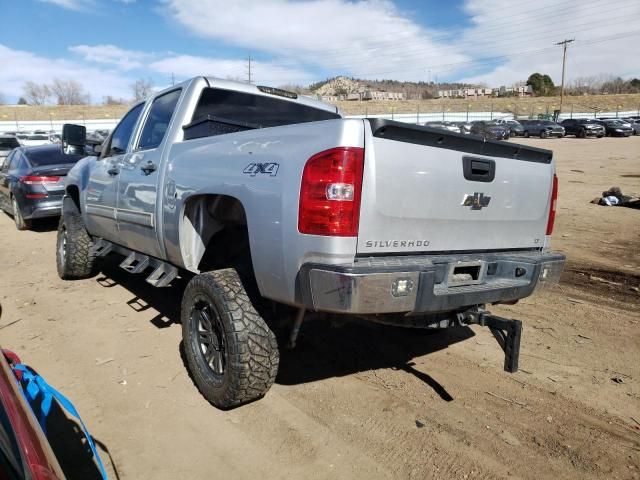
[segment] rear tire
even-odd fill
[[[530,136],[528,131],[525,130],[523,133],[523,137],[525,138],[529,138],[529,136]]]
[[[275,335],[254,308],[235,269],[223,269],[196,275],[185,288],[181,309],[183,342],[188,366],[197,387],[204,397],[216,407],[226,409],[250,402],[264,396],[272,385],[278,371],[279,353]]]
[[[547,134],[546,130],[541,130],[540,133],[540,137],[541,139],[545,139],[547,138]]]
[[[31,228],[32,224],[30,220],[26,220],[22,215],[20,210],[19,205],[14,195],[11,199],[12,203],[13,215],[14,221],[17,229],[21,231],[28,230]]]
[[[94,269],[95,257],[92,252],[93,241],[86,230],[81,214],[77,211],[63,213],[60,219],[57,236],[56,255],[57,272],[60,278],[66,280],[87,278],[93,275]]]

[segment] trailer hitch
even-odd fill
[[[517,372],[519,359],[522,324],[521,320],[508,319],[493,315],[487,312],[481,311],[466,312],[465,318],[466,322],[470,324],[476,324],[488,327],[491,331],[505,353],[504,369],[506,372],[513,373]]]

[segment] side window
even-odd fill
[[[14,153],[9,165],[9,170],[12,170],[16,169],[21,158],[21,156],[20,152],[16,151]]]
[[[5,158],[3,163],[1,166],[1,171],[3,172],[7,172],[9,168],[9,165],[12,159],[12,157],[16,154],[15,150],[14,152],[12,152]]]
[[[144,104],[139,104],[127,113],[125,116],[117,126],[112,134],[108,147],[104,156],[105,157],[122,154],[126,152],[129,141],[139,116],[143,108]]]
[[[138,149],[150,149],[158,147],[162,141],[167,130],[178,101],[181,94],[181,90],[174,90],[155,98],[152,105],[144,125],[138,146]]]

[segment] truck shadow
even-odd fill
[[[462,327],[436,331],[404,328],[357,321],[350,321],[337,323],[320,319],[315,319],[303,324],[298,343],[294,350],[281,349],[280,367],[276,382],[285,385],[292,385],[312,382],[333,377],[338,377],[381,369],[402,370],[416,377],[430,387],[445,401],[453,401],[452,397],[441,383],[429,374],[416,368],[413,359],[431,354],[443,350],[456,343],[467,340],[475,335],[469,327]]]
[[[403,370],[419,379],[429,386],[445,401],[452,401],[452,397],[440,383],[430,375],[415,368],[413,359],[431,354],[474,336],[474,332],[468,327],[453,328],[440,331],[433,331],[396,327],[355,320],[346,320],[340,316],[327,319],[311,317],[303,323],[297,347],[291,350],[284,348],[289,331],[286,327],[276,329],[280,350],[280,365],[276,382],[283,385],[296,385],[381,369]],[[152,308],[159,313],[150,322],[158,328],[166,328],[180,323],[180,304],[183,292],[189,279],[176,279],[169,287],[156,288],[146,283],[142,275],[132,275],[119,268],[119,257],[106,258],[96,280],[102,287],[109,288],[119,284],[134,295],[127,303],[135,312],[143,312]],[[186,361],[181,351],[181,356],[186,369]]]

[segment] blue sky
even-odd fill
[[[0,93],[11,102],[20,95],[25,80],[48,83],[54,78],[75,78],[91,93],[93,102],[101,102],[104,96],[130,97],[130,86],[137,78],[150,78],[158,88],[169,84],[172,73],[178,81],[200,74],[246,80],[246,56],[253,56],[253,81],[269,85],[305,84],[336,75],[347,75],[365,78],[482,82],[495,86],[525,80],[530,73],[541,70],[559,82],[561,51],[554,43],[565,38],[577,38],[571,47],[568,68],[569,80],[609,73],[625,77],[640,76],[640,61],[636,51],[640,38],[640,3],[636,0],[617,0],[615,9],[604,9],[600,1],[541,0],[534,3],[494,0],[282,0],[3,0],[2,28],[0,32],[0,60],[6,68],[0,69]]]

